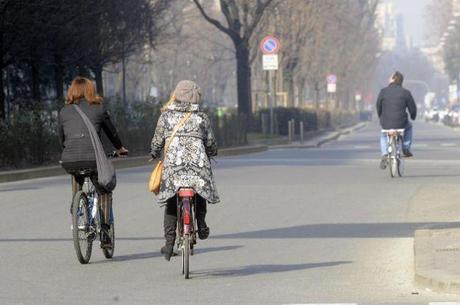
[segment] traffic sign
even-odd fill
[[[327,86],[327,92],[330,93],[334,93],[338,90],[336,89],[337,87],[338,86],[334,83],[329,83]]]
[[[273,36],[266,36],[262,41],[260,45],[260,49],[263,53],[264,54],[277,54],[281,46],[279,39]]]
[[[327,83],[330,84],[336,84],[337,82],[337,76],[333,74],[329,74],[326,79],[327,79]]]
[[[276,54],[264,54],[263,57],[263,70],[278,70],[279,61],[278,60],[278,55]]]

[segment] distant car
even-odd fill
[[[460,104],[454,104],[456,105],[452,105],[449,111],[444,120],[445,123],[448,122],[446,125],[455,126],[459,126],[460,124]]]
[[[439,120],[439,111],[438,107],[433,107],[433,108],[425,110],[424,114],[424,118],[426,122],[432,121],[434,122],[438,122]]]

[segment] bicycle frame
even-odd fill
[[[181,189],[178,193],[178,225],[179,233],[181,236],[185,234],[191,234],[195,232],[194,226],[195,220],[194,222],[195,207],[194,200],[195,194],[194,190],[190,189]]]
[[[190,188],[183,188],[179,190],[177,198],[177,215],[178,213],[177,222],[177,229],[179,238],[177,240],[178,249],[180,249],[182,253],[182,272],[187,280],[189,277],[189,272],[190,268],[189,261],[189,256],[193,254],[193,249],[196,242],[196,231],[195,224],[196,222],[194,217],[195,213],[195,191]]]

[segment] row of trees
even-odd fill
[[[252,68],[260,66],[253,61],[258,53],[257,45],[265,34],[275,34],[280,37],[283,43],[282,58],[283,77],[288,93],[289,106],[295,106],[295,87],[297,87],[298,98],[303,100],[306,87],[313,88],[316,92],[316,103],[319,103],[319,92],[324,84],[324,79],[327,73],[336,73],[341,80],[343,91],[337,101],[344,99],[347,107],[351,92],[358,88],[363,89],[365,80],[369,79],[377,62],[376,57],[379,47],[379,37],[375,25],[376,11],[379,1],[375,0],[349,0],[339,1],[329,0],[315,1],[293,0],[278,1],[264,0],[256,1],[220,0],[220,8],[226,24],[210,16],[198,0],[193,0],[206,20],[231,39],[235,50],[236,60],[238,100],[239,112],[246,113],[251,111]]]
[[[99,94],[104,94],[102,77],[104,67],[111,63],[116,63],[148,44],[153,45],[161,32],[164,20],[158,17],[167,8],[169,0],[109,0],[87,1],[59,0],[0,0],[0,119],[5,119],[5,92],[10,99],[25,98],[40,102],[44,96],[48,97],[54,93],[56,98],[62,99],[64,92],[64,84],[77,74],[93,77],[96,81]]]
[[[289,106],[302,106],[306,95],[313,95],[317,106],[325,85],[325,75],[335,73],[339,79],[339,91],[337,101],[342,101],[347,108],[355,90],[363,90],[375,67],[380,38],[374,25],[378,0],[259,0],[255,1],[235,0],[195,0],[191,1],[145,0],[102,0],[98,1],[44,0],[1,0],[0,5],[0,89],[0,117],[4,118],[5,93],[11,98],[26,97],[37,101],[46,96],[63,97],[65,85],[76,74],[89,75],[95,78],[99,94],[104,94],[104,82],[114,70],[106,69],[128,57],[128,88],[142,97],[151,94],[152,88],[158,91],[155,95],[166,96],[179,78],[191,78],[200,83],[208,100],[238,100],[238,112],[247,114],[252,111],[253,93],[265,90],[266,79],[261,67],[261,55],[258,49],[260,40],[267,34],[274,34],[280,37],[283,45],[281,53],[281,90],[287,92]]]

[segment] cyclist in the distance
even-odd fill
[[[416,120],[417,108],[411,92],[403,87],[404,76],[398,71],[391,75],[389,85],[381,90],[378,97],[376,106],[378,115],[382,129],[404,129],[403,154],[406,157],[412,157],[413,155],[410,150],[412,142],[412,125],[408,117],[408,111],[412,120]],[[380,143],[382,159],[381,158],[380,168],[385,170],[388,156],[387,147],[387,138],[385,134],[381,132],[380,139]]]
[[[88,129],[79,113],[71,106],[76,103],[88,117],[100,136],[101,128],[117,150],[117,155],[126,155],[129,151],[122,145],[116,129],[112,123],[109,115],[104,109],[102,102],[102,98],[96,94],[96,89],[92,81],[86,78],[80,77],[76,77],[72,82],[68,90],[67,96],[64,107],[59,111],[59,133],[62,146],[61,164],[66,171],[73,176],[72,183],[72,197],[81,189],[85,177],[80,175],[82,170],[90,170],[91,174],[90,177],[96,189],[102,212],[101,226],[103,233],[101,239],[101,247],[111,247],[111,241],[107,233],[109,229],[109,217],[112,204],[112,193],[105,190],[97,183],[97,170],[95,152],[90,138]]]

